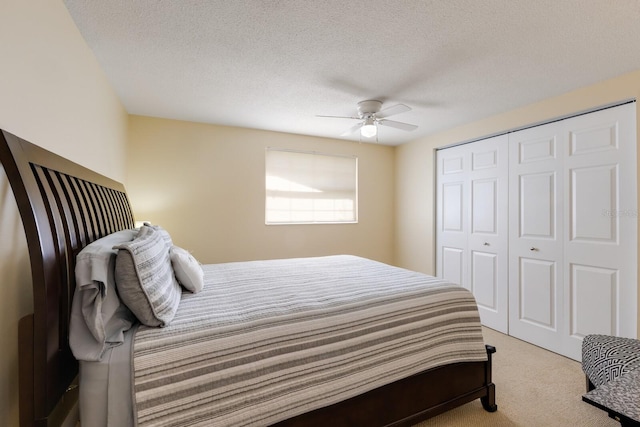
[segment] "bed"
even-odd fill
[[[81,370],[80,402],[106,400],[91,393],[109,384],[108,376],[120,372],[131,391],[106,390],[107,395],[123,397],[122,405],[131,405],[131,425],[205,425],[215,418],[199,418],[198,412],[218,417],[214,425],[235,425],[320,426],[328,425],[395,426],[410,425],[479,398],[487,411],[496,411],[495,388],[491,378],[491,356],[495,349],[483,343],[475,301],[467,291],[431,277],[353,256],[338,256],[303,259],[258,261],[203,266],[205,289],[197,295],[184,290],[174,319],[165,327],[134,326],[122,334],[122,344],[106,349],[98,361],[78,361],[69,346],[76,284],[76,260],[83,249],[116,233],[134,229],[134,220],[124,186],[2,130],[0,141],[0,157],[16,199],[27,237],[32,272],[34,313],[19,321],[20,425],[58,425],[78,399],[77,376]],[[166,388],[167,378],[181,378],[179,360],[197,358],[214,335],[217,339],[213,349],[230,348],[228,343],[243,343],[239,351],[252,375],[224,370],[239,364],[226,358],[192,370],[184,389],[208,392],[182,401],[167,418],[165,402],[177,401],[173,384]],[[253,301],[254,305],[224,309],[227,317],[206,320],[204,307],[217,306],[232,289],[248,293],[226,299]],[[367,325],[390,305],[397,308],[375,327],[357,329],[363,333],[347,330],[337,321],[345,316],[347,306],[357,315],[347,323]],[[332,361],[333,370],[318,370],[320,365],[328,365],[329,356],[314,353],[318,347],[333,350],[331,357],[349,351],[350,365]],[[279,275],[286,278],[281,288],[264,287],[262,294],[257,294],[268,270],[276,283]],[[91,410],[98,423],[120,409],[120,405]],[[400,295],[379,279],[394,276],[404,283]],[[305,352],[302,363],[293,362],[287,348]],[[411,318],[411,334],[398,329],[401,318]],[[355,276],[354,288],[346,289],[340,279]],[[270,357],[278,352],[288,354],[286,363]],[[282,334],[278,323],[286,323],[295,330]],[[249,402],[239,411],[227,410],[240,402]],[[249,381],[236,386],[231,383],[236,376]],[[224,342],[230,329],[241,335]],[[114,363],[103,372],[101,366],[107,358]],[[229,324],[233,317],[240,317],[247,323]],[[254,347],[262,350],[261,356],[251,356]],[[269,384],[256,393],[255,383]],[[316,372],[310,377],[301,376],[303,371]],[[278,388],[288,381],[291,389]],[[293,336],[302,337],[302,341],[291,341]],[[297,280],[297,288],[286,290]],[[223,333],[212,326],[223,325]],[[183,404],[208,400],[205,404]],[[323,279],[310,285],[314,277]],[[346,378],[356,378],[354,386]]]

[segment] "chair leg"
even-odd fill
[[[594,389],[595,389],[595,387],[591,381],[590,381],[589,377],[585,375],[586,383],[586,391],[588,392]]]

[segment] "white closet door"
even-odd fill
[[[637,201],[635,103],[621,106],[565,120],[568,141],[565,154],[565,180],[566,242],[564,250],[565,269],[564,273],[565,291],[564,300],[565,324],[568,334],[563,354],[580,360],[582,339],[587,334],[600,334],[636,337],[637,317]]]
[[[460,285],[470,290],[470,285],[467,278],[468,274],[468,255],[467,251],[468,231],[468,180],[467,175],[469,168],[468,149],[465,145],[437,151],[437,170],[436,183],[437,187],[436,216],[437,229],[436,234],[436,275],[446,280]]]
[[[618,107],[604,110],[517,132],[510,134],[510,202],[509,331],[512,335],[577,360],[581,359],[582,338],[590,333],[637,337],[637,201],[635,103]]]
[[[562,312],[564,308],[563,275],[563,192],[562,153],[566,142],[559,122],[512,133],[509,138],[510,163],[509,168],[510,191],[509,200],[509,226],[510,230],[509,247],[509,334],[561,354],[565,332]]]
[[[603,334],[630,337],[638,337],[638,229],[636,103],[632,103],[579,116],[448,149],[437,151],[437,274],[445,279],[459,284],[474,292],[483,324],[580,361],[582,340],[587,334]]]
[[[468,145],[469,153],[469,235],[468,242],[469,264],[469,279],[470,287],[476,299],[483,325],[508,334],[508,292],[507,288],[508,270],[508,135],[502,135]]]
[[[507,216],[508,174],[507,136],[503,135],[477,142],[437,151],[437,275],[444,279],[461,285],[473,292],[477,301],[483,325],[508,333],[508,294],[507,290],[508,268],[508,220]]]

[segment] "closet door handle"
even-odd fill
[[[484,241],[483,246],[489,246],[491,245],[487,242],[485,242]]]
[[[530,250],[531,251],[538,251],[539,249],[535,247],[531,247]]]

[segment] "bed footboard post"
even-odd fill
[[[485,410],[489,412],[494,412],[497,410],[497,406],[495,402],[495,385],[492,381],[492,354],[496,352],[496,348],[489,345],[485,345],[487,353],[487,361],[485,364],[485,382],[487,390],[487,395],[481,398],[481,402]]]

